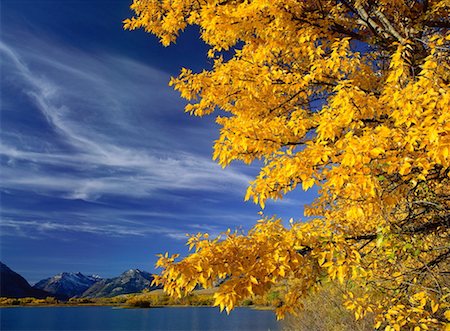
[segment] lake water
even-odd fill
[[[203,307],[175,307],[143,309],[118,309],[109,307],[15,307],[13,308],[0,308],[0,330],[4,331],[11,330],[39,330],[52,331],[56,330],[79,331],[109,330],[113,331],[124,330],[130,331],[181,330],[223,331],[228,330],[280,330],[281,328],[272,311],[263,311],[244,308],[237,308],[228,315],[219,312],[219,308]]]

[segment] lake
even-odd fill
[[[237,308],[228,315],[219,312],[219,308],[205,307],[171,307],[144,309],[119,309],[111,307],[14,307],[0,309],[0,330],[40,330],[51,331],[55,330],[78,331],[110,330],[115,331],[122,330],[133,331],[137,330],[141,331],[166,330],[202,330],[206,331],[213,330],[217,331],[234,330],[281,330],[281,324],[276,321],[275,314],[271,311],[254,310],[247,308]]]

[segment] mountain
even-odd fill
[[[98,298],[99,297],[112,297],[117,295],[141,292],[142,290],[147,289],[151,290],[159,288],[155,286],[151,286],[151,282],[153,281],[153,275],[147,272],[136,269],[131,269],[114,278],[101,280],[93,285],[81,295],[84,297]]]
[[[82,295],[89,288],[96,283],[102,280],[99,276],[87,276],[80,273],[76,273],[64,272],[54,276],[40,281],[34,285],[34,288],[44,290],[51,293],[58,298],[65,300],[73,297]]]
[[[53,295],[45,291],[31,287],[29,283],[20,275],[12,270],[7,266],[0,261],[0,297],[20,298],[24,297],[45,298]]]
[[[43,298],[52,296],[62,300],[66,300],[72,297],[90,297],[94,298],[103,297],[112,297],[117,295],[140,292],[145,289],[153,290],[159,288],[150,284],[154,278],[152,274],[138,269],[131,269],[114,278],[108,279],[102,279],[97,276],[87,276],[80,273],[74,273],[64,272],[49,278],[41,280],[32,287],[29,284],[23,277],[10,269],[4,264],[0,262],[0,296],[5,297],[28,297]]]

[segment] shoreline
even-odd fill
[[[127,305],[110,303],[112,304],[102,304],[98,303],[82,304],[61,303],[57,304],[29,304],[7,305],[0,305],[0,309],[3,308],[22,308],[45,307],[112,307],[118,309],[143,309],[166,308],[190,308],[194,307],[201,308],[218,308],[218,306],[204,305],[184,305],[180,304],[168,305],[158,305],[146,307],[139,307]],[[247,308],[255,310],[274,310],[275,308],[270,306],[250,305],[242,305],[240,306],[236,306],[236,308]]]

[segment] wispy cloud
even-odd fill
[[[177,97],[166,85],[169,75],[130,59],[108,55],[101,57],[56,47],[58,53],[44,52],[49,46],[31,38],[34,47],[0,43],[0,51],[9,67],[6,71],[6,78],[12,85],[20,87],[30,103],[40,112],[56,138],[48,140],[44,138],[31,136],[25,132],[16,132],[16,140],[5,138],[0,146],[0,153],[7,161],[2,177],[2,185],[7,188],[31,190],[37,192],[56,193],[70,199],[94,200],[107,194],[135,197],[150,196],[160,190],[194,190],[241,193],[251,178],[235,168],[224,171],[211,160],[209,155],[201,155],[191,152],[190,145],[196,139],[165,132],[170,126],[155,123],[164,115],[168,119],[183,108]],[[17,144],[17,136],[21,137],[21,145]]]
[[[61,234],[65,232],[91,234],[96,235],[114,237],[147,237],[152,234],[185,241],[188,233],[193,233],[198,231],[199,226],[187,226],[184,230],[180,229],[175,229],[159,225],[148,226],[144,227],[140,226],[130,226],[114,224],[73,223],[64,223],[51,221],[37,220],[23,220],[3,219],[0,226],[2,236],[18,236],[34,239],[45,237],[64,238]],[[219,233],[218,228],[214,226],[202,226],[202,231],[207,231],[214,235]]]
[[[161,159],[149,157],[142,159],[142,164],[138,162],[134,165],[121,166],[103,165],[103,171],[99,175],[98,164],[83,163],[82,160],[76,160],[71,164],[69,159],[63,161],[69,166],[84,170],[82,174],[72,172],[60,173],[56,171],[50,172],[44,167],[37,167],[31,171],[17,167],[4,167],[2,175],[2,186],[9,188],[29,190],[39,192],[54,193],[69,199],[80,199],[88,201],[95,200],[104,195],[113,195],[133,197],[149,197],[163,189],[166,195],[169,190],[197,190],[222,192],[233,192],[241,195],[244,188],[249,179],[247,176],[232,171],[224,172],[213,163],[190,156],[185,156],[178,159]],[[40,153],[37,157],[30,157],[27,161],[33,162],[46,157]],[[16,152],[7,155],[2,149],[2,154],[15,159],[20,158]],[[46,159],[40,165],[52,162]],[[58,160],[53,165],[58,164],[62,160]],[[91,165],[93,169],[85,169]]]

